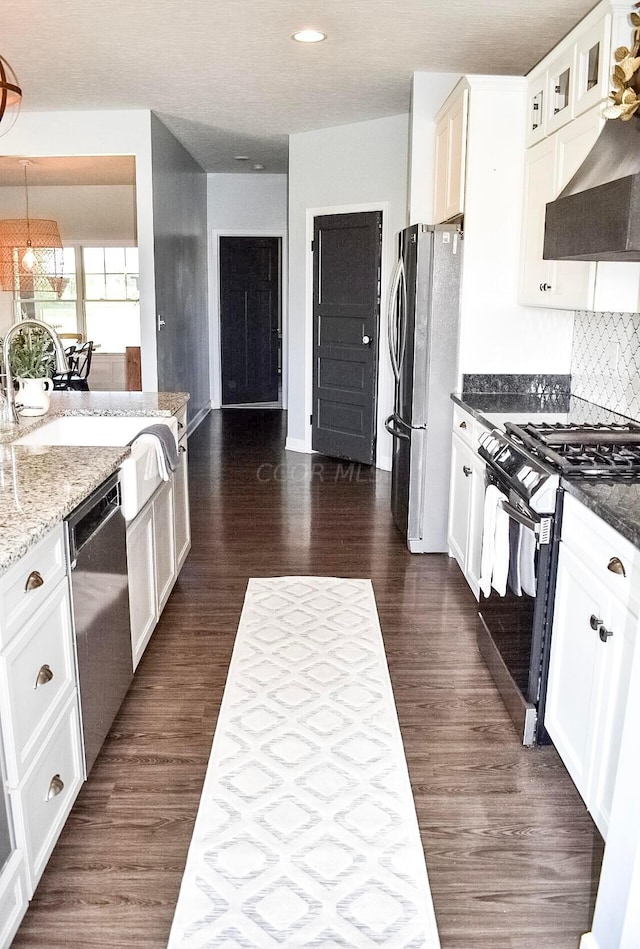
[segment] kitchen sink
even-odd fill
[[[176,417],[138,416],[64,416],[55,418],[15,440],[14,445],[123,446],[132,443],[130,456],[121,464],[120,479],[122,491],[122,511],[127,522],[134,518],[154,492],[162,480],[158,465],[156,446],[145,439],[139,443],[133,440],[147,426],[160,423],[168,425],[177,444],[178,427]]]

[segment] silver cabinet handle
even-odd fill
[[[181,445],[180,445],[178,449],[179,453],[186,453],[187,450],[185,446]]]
[[[545,282],[540,284],[540,289],[543,293],[552,289],[551,285],[550,285]]]
[[[33,570],[29,575],[26,581],[25,586],[25,592],[30,592],[40,587],[44,584],[44,580],[41,574],[37,570]]]
[[[606,629],[604,625],[601,625],[598,631],[600,640],[604,643],[606,643],[608,639],[613,636],[613,632]]]
[[[619,575],[626,577],[626,571],[624,566],[621,560],[617,557],[612,557],[607,565],[607,569],[612,572]]]
[[[38,672],[34,686],[36,689],[41,686],[45,685],[53,679],[54,675],[49,665],[47,664],[43,664]]]
[[[368,335],[364,335],[362,338],[362,343],[365,345],[369,345],[371,341],[370,337]]]
[[[472,473],[473,469],[469,466],[463,465],[462,469],[465,476],[465,477],[469,477]]]
[[[459,428],[461,429],[465,429],[467,428],[467,424],[464,420],[459,423]]]
[[[590,618],[590,625],[592,630],[597,631],[602,624],[602,620],[593,613]]]
[[[62,792],[64,788],[64,783],[61,778],[59,773],[52,777],[46,798],[47,803]]]

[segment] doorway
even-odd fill
[[[324,454],[370,465],[375,463],[381,275],[382,211],[366,211],[353,213],[321,215],[314,218],[313,246],[313,376],[312,449]]]
[[[222,406],[276,405],[281,405],[282,337],[282,240],[276,236],[219,236],[219,282]]]

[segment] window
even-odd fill
[[[30,289],[22,284],[16,296],[16,303],[21,315],[40,319],[52,325],[58,333],[81,333],[85,339],[94,341],[102,353],[124,353],[126,346],[140,346],[140,330],[138,276],[138,249],[134,247],[85,247],[65,247],[63,253],[62,278],[51,278],[51,289]]]

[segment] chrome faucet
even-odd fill
[[[34,319],[29,319],[16,322],[10,327],[4,336],[2,358],[5,373],[6,399],[11,411],[11,415],[15,423],[19,422],[15,399],[15,394],[13,384],[13,377],[11,369],[9,356],[11,339],[21,330],[25,328],[39,328],[49,335],[53,343],[56,360],[57,372],[69,372],[69,367],[62,343],[54,329],[45,322]]]

